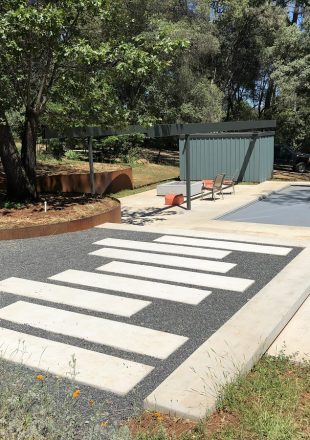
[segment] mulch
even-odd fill
[[[13,203],[7,200],[4,192],[0,192],[0,230],[14,228],[21,228],[30,226],[52,224],[70,221],[93,216],[94,215],[107,212],[118,205],[118,201],[113,198],[97,195],[70,193],[46,194],[41,193],[38,200],[21,203]],[[47,205],[47,211],[45,212],[44,201]]]

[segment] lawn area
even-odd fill
[[[246,377],[241,378],[231,385],[227,386],[219,403],[217,412],[211,416],[203,423],[197,424],[177,418],[173,418],[157,413],[146,413],[140,417],[129,421],[128,426],[134,440],[166,440],[171,439],[194,440],[297,440],[310,439],[310,364],[299,365],[284,357],[275,358],[271,357],[264,357]]]

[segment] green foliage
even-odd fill
[[[144,134],[132,134],[134,135],[116,136],[110,136],[94,143],[95,148],[100,148],[102,151],[104,159],[112,162],[118,160],[122,162],[127,163],[133,165],[139,159],[145,158],[142,152],[142,147],[144,140]]]
[[[309,113],[310,75],[309,1],[290,2],[285,0],[196,0],[189,2],[174,0],[113,0],[37,0],[31,3],[24,0],[2,0],[0,7],[0,111],[5,112],[15,136],[19,136],[25,119],[25,111],[31,110],[37,121],[60,130],[66,126],[110,126],[122,128],[129,123],[147,125],[156,123],[193,122],[214,122],[222,120],[273,118],[278,120],[278,140],[301,147],[310,143]],[[122,161],[136,161],[137,153],[127,141],[105,146],[108,160],[115,160],[118,153]],[[62,147],[55,148],[55,156],[60,157],[64,152]],[[292,13],[293,2],[297,6]]]
[[[279,94],[276,99],[274,113],[280,123],[280,129],[278,132],[278,137],[280,141],[285,141],[296,147],[309,147],[310,137],[310,17],[306,18],[302,32],[295,26],[288,28],[279,38],[277,44],[277,49],[278,57],[275,66],[273,77],[278,86]]]
[[[21,209],[25,207],[25,203],[16,202],[12,201],[4,201],[4,203],[0,205],[1,208],[8,209]]]
[[[77,151],[73,150],[67,150],[64,154],[64,155],[67,159],[74,160],[78,160],[80,159],[80,155]]]
[[[55,2],[48,0],[39,0],[30,5],[25,0],[4,0],[0,6],[0,77],[1,81],[0,100],[0,108],[10,112],[30,110],[45,123],[56,127],[86,125],[108,125],[127,124],[130,112],[118,94],[119,82],[127,81],[142,84],[151,77],[170,67],[174,52],[184,47],[185,42],[169,34],[154,21],[150,26],[150,32],[138,28],[136,33],[131,31],[129,18],[123,1],[93,0],[62,0]]]
[[[65,150],[65,146],[66,146],[64,141],[56,139],[53,139],[49,141],[48,148],[48,154],[50,154],[53,158],[58,159],[59,159],[62,157],[63,157]]]

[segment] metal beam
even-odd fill
[[[190,135],[186,135],[185,140],[185,155],[186,163],[185,161],[186,175],[186,196],[187,210],[191,210],[191,185],[190,166],[191,166],[190,159]]]
[[[90,182],[91,194],[94,195],[95,193],[95,184],[94,169],[93,158],[92,137],[88,137],[88,150],[89,162],[90,178]]]
[[[210,133],[231,132],[258,130],[275,129],[276,127],[276,121],[270,120],[256,120],[254,121],[241,121],[225,122],[205,124],[198,123],[184,124],[169,124],[155,125],[152,127],[144,127],[136,125],[132,125],[121,129],[109,129],[98,127],[66,128],[62,131],[54,130],[44,128],[43,139],[60,138],[66,138],[105,137],[113,135],[123,135],[137,133],[141,133],[151,138],[162,137],[176,137],[184,135],[193,135]]]
[[[210,133],[198,133],[191,135],[191,139],[208,138],[212,139],[213,138],[252,138],[254,135],[259,138],[275,136],[275,131],[262,131],[256,132],[252,131],[248,131],[246,132],[232,132]]]

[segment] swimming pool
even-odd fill
[[[221,217],[217,220],[244,222],[282,225],[310,227],[310,185],[292,185],[282,190],[271,194],[265,198],[259,200],[236,210]]]

